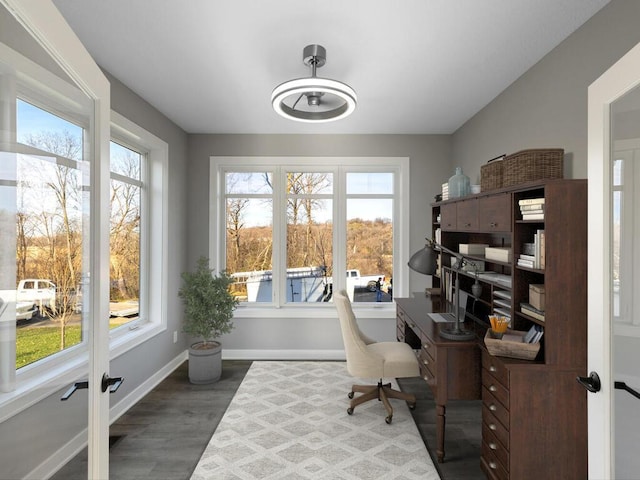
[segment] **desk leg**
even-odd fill
[[[445,427],[446,415],[446,409],[445,405],[440,405],[436,404],[436,438],[437,448],[436,453],[438,462],[443,464],[445,455],[444,446]]]

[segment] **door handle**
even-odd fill
[[[595,393],[601,390],[601,383],[600,379],[598,375],[595,371],[591,371],[588,377],[584,377],[578,376],[576,379],[580,385],[581,385],[585,388],[590,392]]]
[[[61,401],[65,401],[69,399],[69,397],[74,394],[76,390],[81,389],[88,389],[88,381],[82,381],[80,382],[75,382],[64,394],[61,398]]]
[[[117,391],[124,381],[124,377],[110,377],[105,373],[102,378],[101,383],[101,391],[105,392],[109,389],[109,393],[113,393]],[[66,401],[74,394],[76,390],[89,388],[89,381],[79,381],[81,382],[76,382],[65,392],[61,398],[61,401]]]
[[[108,388],[111,393],[115,393],[122,384],[124,380],[123,377],[110,377],[105,373],[102,378],[101,387],[102,392],[106,392]]]
[[[626,391],[635,397],[639,399],[640,399],[640,392],[639,392],[632,388],[628,386],[625,382],[619,381],[614,381],[614,388],[617,389],[625,390]]]

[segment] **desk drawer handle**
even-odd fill
[[[494,431],[498,428],[497,427],[494,423],[490,423],[489,425],[489,429],[493,431]]]
[[[497,372],[497,370],[495,366],[491,365],[489,368],[489,371],[492,372]]]
[[[493,384],[489,386],[489,391],[492,392],[496,392],[497,390],[497,386],[496,388]]]
[[[412,322],[411,321],[410,326],[412,329],[416,328],[416,324]]]
[[[494,470],[497,469],[497,464],[495,462],[491,461],[489,463],[489,467]]]
[[[496,411],[497,409],[496,405],[495,404],[491,404],[490,406],[489,404],[489,410],[492,411]]]
[[[425,359],[424,361],[423,359],[423,364],[426,366],[430,365],[429,364],[429,362]]]
[[[428,382],[429,380],[429,378],[426,374],[425,376],[424,374],[423,379]]]
[[[489,444],[489,448],[492,450],[497,450],[497,444],[494,442],[490,442]]]

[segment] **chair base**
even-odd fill
[[[410,409],[414,409],[416,405],[416,399],[415,395],[402,392],[391,388],[391,383],[383,384],[381,379],[376,386],[368,385],[352,385],[352,391],[347,395],[351,399],[350,406],[347,410],[348,415],[353,414],[355,407],[370,400],[376,399],[382,402],[385,407],[387,414],[385,420],[387,424],[391,423],[393,415],[393,409],[389,400],[391,398],[400,399],[406,401]],[[354,392],[364,394],[354,399]]]

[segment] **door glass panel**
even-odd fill
[[[71,402],[61,402],[57,390],[68,386],[59,382],[59,376],[73,363],[86,366],[81,375],[88,376],[90,326],[89,316],[90,300],[81,293],[88,291],[90,256],[90,212],[93,140],[92,130],[94,102],[72,83],[57,64],[4,7],[0,6],[0,195],[0,407],[7,416],[7,431],[22,432],[18,436],[0,435],[0,463],[5,478],[26,478],[47,462],[64,445],[70,445],[88,430],[88,391],[82,389]]]
[[[640,89],[636,87],[611,105],[611,203],[612,207],[610,232],[612,247],[611,266],[612,292],[612,371],[614,380],[625,384],[636,391],[640,391],[640,300],[637,294],[639,286],[636,277],[640,280],[640,244],[637,240],[640,230]],[[640,460],[636,453],[636,447],[640,439],[640,421],[636,413],[640,404],[638,399],[621,389],[615,389],[614,394],[614,428],[615,478],[635,478],[640,470]]]

